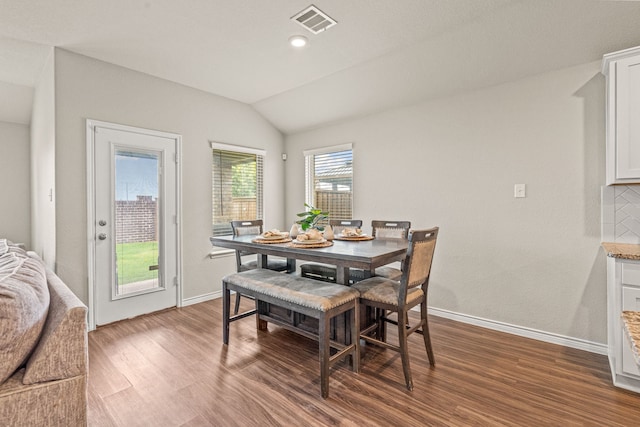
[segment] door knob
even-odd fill
[[[100,233],[98,236],[98,239],[103,240],[104,240],[108,237],[107,236],[105,233]]]
[[[107,224],[105,220],[101,220],[97,223],[101,226],[105,226]]]

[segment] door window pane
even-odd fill
[[[119,296],[153,290],[161,287],[159,276],[159,237],[158,224],[159,210],[158,195],[160,159],[158,153],[146,153],[116,150],[115,161],[115,199],[116,277],[115,296]]]

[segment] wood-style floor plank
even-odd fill
[[[606,357],[591,353],[476,327],[437,317],[429,317],[437,367],[430,367],[421,337],[415,334],[409,338],[414,389],[411,393],[405,389],[400,358],[397,353],[368,345],[364,349],[360,375],[353,373],[346,362],[339,363],[331,370],[329,399],[320,398],[319,371],[317,343],[273,325],[265,332],[256,330],[253,317],[232,323],[228,348],[221,344],[221,300],[215,300],[179,309],[169,310],[101,327],[89,334],[89,426],[96,426],[328,426],[478,426],[631,426],[640,425],[640,395],[613,386]],[[243,308],[250,308],[252,301],[243,299]],[[398,336],[390,324],[389,337]]]

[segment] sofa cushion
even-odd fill
[[[26,256],[26,250],[10,241],[6,239],[0,239],[0,255],[11,252],[12,253],[16,253],[20,255]]]
[[[23,365],[37,343],[47,316],[49,304],[49,294],[44,265],[39,261],[28,257],[10,247],[0,258],[0,264],[4,266],[0,272],[0,384],[9,378],[19,367]]]
[[[1,280],[15,273],[22,263],[21,259],[13,254],[9,253],[5,253],[4,255],[0,255],[0,280]]]

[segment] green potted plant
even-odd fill
[[[329,213],[316,208],[305,203],[305,207],[309,209],[304,212],[298,213],[297,216],[302,218],[295,222],[300,225],[300,228],[304,231],[311,229],[316,229],[320,231],[324,231],[324,226],[318,223],[328,217]]]

